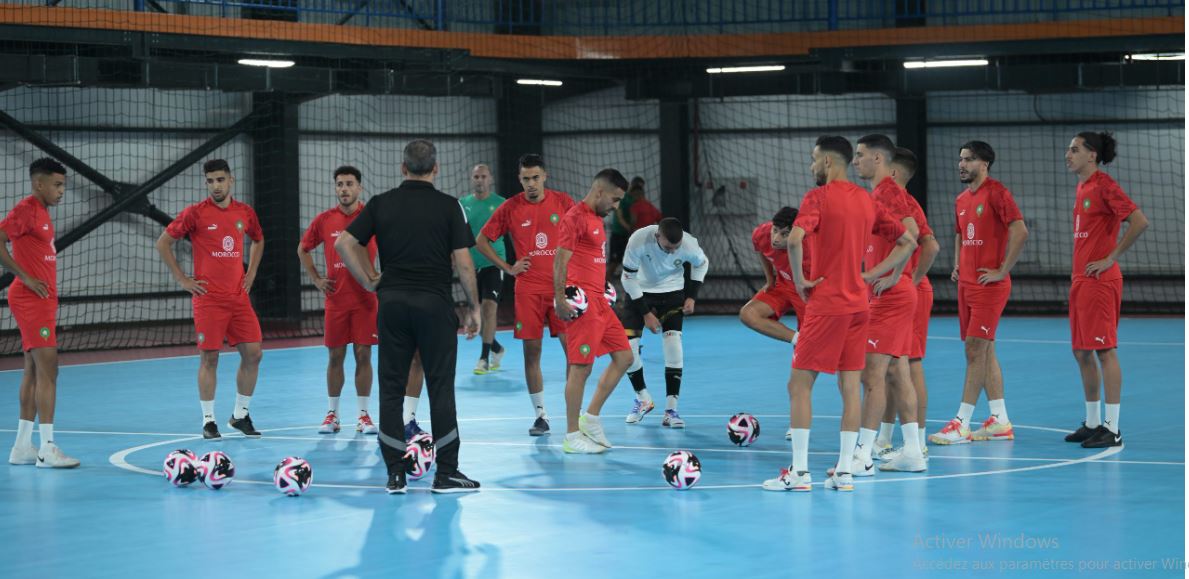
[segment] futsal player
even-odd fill
[[[683,231],[680,221],[674,218],[664,218],[659,223],[636,230],[629,238],[623,254],[621,282],[629,299],[625,315],[625,327],[633,358],[627,372],[636,395],[632,410],[626,418],[625,423],[639,423],[656,405],[646,387],[640,343],[645,328],[654,333],[663,332],[662,345],[665,366],[666,404],[662,427],[684,428],[685,424],[677,409],[683,375],[683,350],[682,337],[684,316],[694,312],[697,296],[709,268],[709,261],[695,237]],[[685,281],[685,266],[688,262],[691,267],[690,281]]]
[[[52,158],[40,158],[29,166],[32,194],[17,203],[0,224],[0,264],[16,277],[8,291],[8,303],[21,334],[24,366],[19,392],[19,419],[16,439],[8,461],[14,465],[36,465],[43,468],[76,468],[81,462],[65,454],[54,442],[54,420],[58,368],[56,323],[58,304],[57,279],[57,253],[54,243],[55,230],[47,208],[60,204],[65,192],[66,168]],[[33,420],[40,420],[40,449],[32,444]],[[12,253],[7,248],[7,242],[12,242]]]
[[[605,217],[612,212],[625,194],[628,183],[619,171],[605,168],[597,174],[590,190],[583,200],[568,211],[561,222],[559,243],[553,269],[554,304],[558,318],[566,321],[566,355],[568,364],[565,396],[566,402],[567,432],[562,449],[567,453],[600,453],[611,447],[599,419],[601,408],[629,367],[633,359],[624,328],[609,304],[602,296],[605,286],[607,259]],[[580,413],[586,382],[591,373],[594,359],[609,353],[612,360],[601,376],[586,412]],[[565,291],[567,286],[575,286],[583,290],[588,298],[586,311],[580,315],[568,304]]]
[[[548,176],[542,156],[528,153],[519,159],[519,179],[524,190],[507,200],[493,213],[476,240],[476,249],[499,269],[516,278],[515,293],[515,338],[522,340],[526,383],[536,417],[528,433],[533,436],[547,435],[550,430],[544,399],[541,360],[543,330],[548,326],[551,336],[559,337],[564,349],[563,322],[553,309],[553,262],[560,236],[559,225],[562,218],[575,204],[568,194],[545,188]],[[491,245],[505,234],[511,235],[514,250],[519,259],[514,263],[507,263]],[[598,294],[604,293],[601,285]]]
[[[930,435],[929,440],[935,444],[961,444],[976,440],[1013,440],[1014,434],[1005,405],[1003,375],[995,350],[994,341],[998,324],[1011,290],[1010,272],[1018,260],[1028,234],[1024,219],[1011,193],[1003,184],[988,175],[996,157],[991,145],[981,141],[970,141],[960,147],[959,178],[968,188],[956,199],[955,265],[950,278],[958,283],[958,298],[960,334],[964,342],[967,363],[962,400],[956,417],[938,432]],[[986,390],[991,414],[977,431],[971,432],[969,427],[975,404],[982,390]]]
[[[366,434],[376,434],[378,430],[367,411],[373,376],[371,357],[372,346],[378,343],[376,323],[378,304],[375,294],[364,290],[347,270],[334,248],[334,242],[363,208],[361,171],[353,166],[340,166],[333,175],[338,206],[318,214],[308,227],[296,250],[301,264],[319,291],[324,294],[324,344],[328,349],[327,383],[328,411],[319,429],[319,433],[338,433],[341,429],[339,411],[340,396],[345,382],[344,367],[348,343],[353,345],[352,351],[355,362],[354,380],[359,412],[355,431]],[[325,248],[326,276],[318,274],[311,252],[320,245]],[[365,265],[374,271],[376,248],[374,240],[367,246],[369,261]]]
[[[798,213],[796,208],[786,206],[781,208],[773,217],[771,221],[760,224],[752,231],[752,243],[765,275],[765,284],[741,310],[739,316],[744,325],[765,336],[787,343],[795,343],[797,331],[779,322],[779,318],[792,310],[799,325],[804,317],[805,304],[798,295],[793,284],[787,249],[787,238]],[[802,243],[804,271],[808,272],[811,264],[809,244]]]
[[[1117,261],[1134,243],[1148,227],[1148,219],[1111,176],[1098,168],[1109,163],[1116,157],[1117,143],[1111,133],[1082,132],[1073,138],[1065,155],[1067,170],[1079,176],[1074,207],[1074,246],[1072,280],[1069,302],[1070,323],[1073,353],[1082,377],[1085,397],[1086,418],[1081,427],[1064,438],[1068,442],[1080,443],[1083,448],[1103,448],[1124,445],[1119,424],[1122,383],[1122,373],[1117,354],[1117,333],[1121,304],[1123,277]],[[1105,419],[1100,418],[1100,381],[1105,392]],[[1121,240],[1117,242],[1121,225],[1125,220],[1129,225]]]
[[[481,299],[481,331],[482,347],[480,357],[474,369],[474,374],[482,375],[499,369],[505,350],[495,337],[498,305],[503,285],[503,271],[475,248],[470,249],[476,270],[478,287]],[[472,192],[460,200],[475,238],[481,237],[481,230],[504,201],[503,197],[492,192],[492,177],[490,169],[486,164],[478,164],[471,171]],[[492,247],[500,261],[506,261],[505,245],[500,237]]]
[[[919,203],[910,195],[908,199],[911,203],[914,217],[920,229],[918,248],[910,259],[907,271],[911,272],[913,284],[917,292],[917,302],[914,315],[912,348],[909,358],[910,373],[917,400],[918,438],[924,458],[928,458],[926,426],[926,416],[928,393],[923,369],[933,297],[933,289],[928,277],[928,273],[939,251],[940,247]],[[891,462],[901,451],[892,447],[892,435],[895,417],[895,404],[889,388],[889,398],[873,450],[878,459]],[[892,163],[892,175],[897,185],[904,189],[916,172],[918,163],[914,152],[902,147],[897,147]]]
[[[837,471],[827,478],[825,488],[853,492],[853,477],[843,469],[849,468],[856,445],[861,416],[860,395],[860,373],[864,366],[864,348],[868,319],[868,282],[883,276],[906,262],[916,245],[911,234],[880,210],[867,191],[847,180],[847,168],[853,158],[853,149],[845,137],[823,136],[818,139],[813,150],[811,170],[818,187],[806,194],[789,237],[789,256],[795,287],[807,305],[800,338],[792,359],[792,371],[789,382],[791,422],[793,426],[791,467],[782,470],[778,477],[764,481],[762,488],[773,491],[810,491],[812,482],[808,467],[808,443],[812,419],[811,392],[818,373],[837,373],[843,406]],[[868,237],[873,231],[897,246],[888,258],[866,273],[862,269]],[[814,257],[811,276],[806,279],[802,269],[803,242],[807,233],[814,236],[817,252]]]
[[[219,353],[225,340],[240,353],[240,364],[237,374],[237,398],[228,425],[250,438],[260,438],[249,414],[249,406],[256,384],[262,354],[260,326],[249,297],[263,254],[264,238],[255,211],[248,205],[233,199],[232,192],[235,181],[227,161],[213,158],[202,165],[209,197],[183,210],[165,230],[156,242],[156,248],[178,284],[192,295],[193,310],[200,361],[198,380],[204,439],[222,438],[215,422],[214,404]],[[189,236],[193,253],[193,277],[186,275],[180,267],[173,251],[174,244],[180,239]],[[246,273],[243,258],[245,234],[252,240]]]

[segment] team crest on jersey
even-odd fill
[[[974,239],[975,235],[975,227],[973,223],[968,223],[967,228],[966,234],[968,239]]]
[[[984,209],[984,205],[983,204],[979,204],[976,208],[976,215],[980,217],[983,213]]]
[[[51,333],[48,327],[42,327],[39,331],[40,336],[44,339],[48,339],[50,337],[50,333]]]
[[[582,344],[579,349],[580,352],[582,356],[587,356],[590,354],[591,350],[590,346],[586,344]]]
[[[1090,199],[1088,198],[1087,198],[1083,200],[1083,209],[1084,211],[1088,211],[1090,209],[1091,203]]]
[[[230,236],[225,236],[222,241],[222,246],[223,250],[229,252],[234,250],[234,239]]]
[[[538,249],[543,249],[547,247],[548,243],[548,235],[542,232],[538,232],[535,237],[535,244]]]
[[[557,213],[553,213],[550,217],[550,222],[555,225],[559,222],[560,218],[558,214]]]
[[[244,227],[243,224],[242,220],[237,220],[236,225],[237,230],[238,230],[242,231]]]

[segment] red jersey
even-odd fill
[[[911,196],[890,177],[886,177],[875,186],[871,196],[877,207],[883,211],[892,219],[899,223],[908,217],[916,217],[913,213]],[[897,238],[887,239],[872,232],[865,257],[865,270],[872,270],[889,255],[895,247]],[[912,271],[910,267],[912,263],[910,257],[910,263],[903,269],[902,276],[911,280]]]
[[[1074,210],[1074,238],[1073,275],[1075,279],[1086,279],[1085,268],[1091,262],[1104,259],[1115,249],[1122,221],[1137,209],[1136,205],[1126,194],[1112,177],[1102,171],[1097,171],[1087,181],[1078,185]],[[1097,279],[1102,280],[1122,279],[1122,273],[1116,262],[1110,269],[1101,273]]]
[[[813,235],[816,252],[808,280],[825,279],[811,290],[806,313],[813,315],[844,315],[866,311],[868,307],[868,287],[862,278],[862,266],[869,235],[874,233],[886,240],[895,240],[903,234],[904,227],[877,208],[868,191],[852,183],[836,181],[810,191],[803,200],[794,225]]]
[[[517,276],[516,293],[522,295],[553,295],[552,279],[553,261],[558,245],[560,220],[576,204],[571,197],[563,192],[546,189],[542,201],[536,204],[529,202],[523,192],[510,198],[498,207],[481,230],[482,234],[490,240],[500,240],[503,235],[510,233],[516,257],[530,257],[530,269]]]
[[[12,244],[12,255],[19,266],[29,275],[48,284],[49,298],[56,299],[56,249],[54,243],[55,231],[49,214],[45,205],[34,196],[30,195],[17,203],[0,224],[0,229],[4,230]],[[26,288],[18,277],[11,286],[21,292]]]
[[[773,248],[771,240],[772,223],[770,221],[761,224],[753,230],[752,239],[754,249],[770,262],[776,273],[775,285],[793,282],[790,262],[787,249]],[[803,239],[802,250],[802,266],[804,278],[808,279],[811,269],[809,235]]]
[[[633,232],[644,227],[658,223],[663,217],[662,213],[652,204],[645,198],[640,198],[632,203],[629,210],[632,220],[632,230]]]
[[[560,226],[560,238],[558,246],[574,253],[568,263],[566,285],[576,285],[585,291],[590,299],[596,299],[592,296],[601,295],[605,288],[606,262],[607,264],[606,243],[607,234],[603,219],[584,203],[578,203],[565,214]]]
[[[988,178],[977,191],[966,190],[957,197],[955,205],[956,219],[956,233],[961,237],[961,248],[959,256],[959,282],[977,284],[981,268],[998,269],[1005,259],[1008,237],[1008,225],[1015,221],[1024,219],[1010,192],[996,179]],[[998,283],[1008,282],[1010,278],[1006,278]]]
[[[929,225],[923,210],[918,201],[909,194],[908,199],[911,205],[912,215],[918,226],[919,230],[918,241],[927,236],[935,236],[934,232]],[[905,270],[910,276],[915,272],[920,260],[921,247],[919,244],[918,247],[913,253]],[[932,286],[929,278],[925,275],[917,287],[924,290],[932,291]]]
[[[333,282],[333,292],[325,297],[325,308],[347,309],[368,306],[376,299],[374,295],[363,288],[348,271],[334,247],[334,243],[350,223],[358,216],[364,204],[360,203],[357,209],[349,215],[337,207],[318,214],[311,223],[302,238],[300,247],[307,252],[311,252],[320,245],[324,245],[326,268],[325,277]],[[369,260],[374,263],[377,252],[376,242],[374,236],[367,245]]]
[[[262,232],[255,211],[246,204],[233,199],[225,210],[209,198],[188,207],[166,228],[166,233],[176,240],[188,235],[193,249],[194,279],[206,281],[207,296],[239,295],[243,293],[242,283],[244,275],[244,234],[257,243],[263,240]]]

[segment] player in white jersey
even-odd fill
[[[640,340],[645,327],[654,334],[663,331],[662,345],[665,363],[666,395],[666,408],[662,426],[674,428],[684,428],[684,422],[677,411],[683,369],[682,330],[683,317],[694,312],[696,299],[709,267],[709,261],[695,237],[683,231],[681,223],[676,218],[664,218],[657,224],[641,228],[630,236],[623,257],[622,285],[629,298],[623,321],[633,355],[633,361],[627,373],[637,395],[632,410],[626,418],[627,423],[637,423],[656,406],[645,385]],[[690,280],[686,282],[684,266],[688,263],[691,267]]]

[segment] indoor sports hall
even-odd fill
[[[1158,0],[975,1],[771,0],[53,0],[0,5],[0,180],[4,185],[0,230],[24,269],[14,215],[20,203],[44,199],[37,162],[47,157],[66,171],[62,201],[42,204],[53,228],[28,228],[51,249],[55,318],[40,329],[19,322],[32,282],[6,268],[0,284],[0,434],[16,455],[28,422],[19,392],[30,359],[57,351],[56,409],[51,430],[31,426],[34,446],[48,435],[78,468],[40,468],[41,449],[25,464],[0,465],[0,576],[133,577],[164,573],[238,573],[246,576],[506,578],[887,576],[1162,577],[1185,576],[1185,2]],[[487,165],[500,200],[521,194],[522,156],[541,155],[549,189],[581,202],[604,167],[642,181],[629,203],[678,220],[704,251],[710,267],[682,330],[681,429],[662,425],[668,346],[645,330],[639,356],[657,407],[636,424],[624,421],[636,398],[626,375],[600,412],[610,449],[598,455],[565,452],[567,353],[547,335],[540,361],[550,434],[529,436],[533,422],[513,276],[503,276],[494,325],[503,350],[478,372],[483,339],[458,336],[456,374],[459,468],[482,485],[478,493],[431,493],[436,474],[408,479],[407,495],[388,495],[380,436],[356,431],[355,358],[347,354],[339,432],[320,432],[328,403],[324,292],[299,259],[307,226],[341,202],[338,167],[357,167],[364,203],[401,184],[405,145],[420,138],[437,146],[435,188],[457,198],[473,194],[475,166]],[[837,376],[822,373],[813,387],[808,492],[767,492],[760,485],[791,467],[789,375],[797,346],[759,335],[739,315],[774,273],[752,235],[784,206],[800,207],[814,188],[820,135],[838,135],[853,143],[877,133],[914,152],[917,166],[905,189],[922,209],[940,250],[926,273],[934,295],[922,365],[928,387],[927,434],[947,428],[961,400],[969,359],[960,329],[961,289],[950,277],[968,234],[955,202],[968,186],[958,168],[975,140],[995,147],[986,172],[1010,191],[1028,229],[993,343],[1015,439],[927,445],[927,470],[856,476],[852,493],[829,490],[843,411]],[[226,159],[230,196],[259,218],[222,242],[226,254],[246,266],[263,349],[250,415],[261,436],[249,439],[225,421],[244,404],[235,393],[240,353],[226,345],[218,356],[214,411],[223,439],[204,439],[205,408],[198,403],[202,340],[191,295],[160,255],[163,232],[189,207],[216,195],[204,163]],[[1098,169],[1113,178],[1150,224],[1116,260],[1123,276],[1116,334],[1122,402],[1104,404],[1117,444],[1088,448],[1064,440],[1090,417],[1070,333],[1071,287],[1085,210],[1069,150],[1096,142],[1109,134],[1117,155]],[[197,459],[217,450],[235,464],[219,489]],[[177,236],[171,250],[186,276],[196,265],[191,242]],[[974,430],[994,413],[983,393],[968,420]],[[697,456],[676,476],[663,467],[676,450]],[[613,270],[620,316],[634,305]],[[324,247],[307,252],[315,272],[328,272]],[[416,421],[431,431],[429,400],[422,396]],[[519,255],[510,238],[496,240],[510,265]],[[378,377],[371,387],[370,416],[379,418]],[[461,313],[468,297],[456,279],[452,295]],[[867,190],[875,187],[850,166],[847,178]],[[738,412],[756,419],[740,441]],[[380,369],[382,344],[363,357]],[[791,310],[778,321],[796,329]]]

